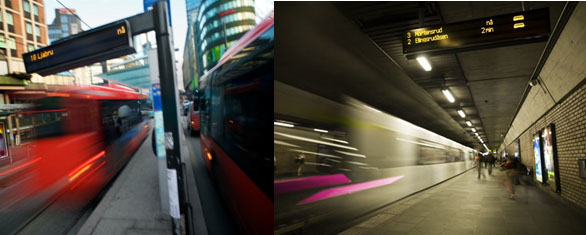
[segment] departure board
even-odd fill
[[[135,52],[133,47],[130,29],[128,21],[121,21],[98,28],[83,32],[55,42],[51,45],[22,55],[27,73],[37,73],[43,76],[60,72],[78,67],[87,65],[108,59],[130,54]]]
[[[407,31],[403,35],[403,54],[408,55],[448,51],[452,51],[460,49],[473,49],[480,46],[488,46],[500,44],[516,44],[525,43],[543,40],[547,40],[550,33],[550,27],[549,8],[539,9],[497,16],[466,21],[462,22],[415,29]]]

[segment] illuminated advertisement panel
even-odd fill
[[[554,127],[553,124],[544,129],[541,134],[543,145],[543,158],[546,172],[547,172],[546,180],[550,186],[552,190],[559,192],[559,176],[556,152],[555,145]]]
[[[534,136],[533,143],[534,150],[535,168],[535,176],[537,181],[542,182],[543,182],[542,166],[541,157],[541,146],[540,148],[541,143],[540,139],[540,135],[539,133]]]

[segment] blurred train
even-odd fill
[[[275,234],[287,234],[293,232],[312,234],[335,233],[358,217],[466,171],[473,166],[473,157],[477,152],[473,149],[383,112],[351,97],[343,96],[343,102],[333,101],[302,90],[279,81],[275,81],[274,114],[274,153]]]
[[[274,61],[274,13],[271,13],[268,17],[247,33],[229,49],[215,67],[202,77],[199,84],[199,100],[200,130],[202,157],[209,172],[214,179],[223,198],[235,219],[239,224],[242,233],[251,234],[273,234],[273,190],[271,181],[272,175],[272,156],[267,145],[271,140],[272,101],[273,95]]]
[[[149,129],[148,117],[143,117],[147,97],[130,88],[118,85],[70,87],[52,91],[40,92],[27,96],[33,103],[0,115],[0,151],[3,155],[0,161],[0,234],[10,234],[17,231],[40,211],[62,195],[75,195],[70,204],[83,204],[94,198],[102,189],[120,170],[146,137]]]

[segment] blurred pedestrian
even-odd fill
[[[516,176],[516,167],[517,169],[516,162],[512,157],[508,157],[506,162],[503,167],[502,170],[504,170],[503,180],[507,193],[508,191],[509,197],[510,199],[514,200],[515,193],[514,191],[513,180]]]
[[[494,165],[496,160],[494,156],[491,154],[487,155],[486,156],[486,162],[488,170],[488,174],[491,175],[492,175],[492,173],[493,165]]]
[[[484,173],[482,169],[482,159],[483,159],[481,155],[479,153],[475,158],[475,163],[477,166],[478,173],[478,177],[479,181],[481,177],[481,174],[483,178],[486,179],[486,175]]]
[[[300,153],[295,160],[295,161],[298,165],[297,176],[302,176],[302,173],[301,173],[303,165],[304,165],[305,161],[305,155],[302,153]]]

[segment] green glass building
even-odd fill
[[[199,77],[204,74],[216,65],[219,60],[226,50],[244,34],[256,25],[254,4],[254,0],[202,0],[195,25],[196,35],[197,68]]]

